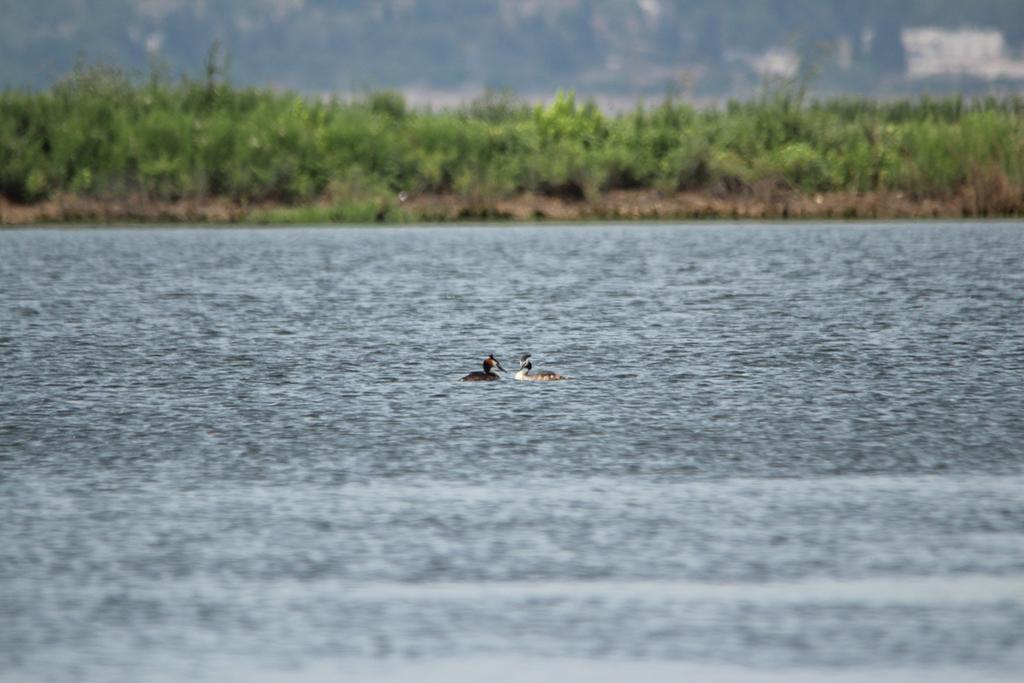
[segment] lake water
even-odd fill
[[[681,681],[1011,681],[1024,667],[1024,223],[732,224],[268,229],[39,229],[0,233],[0,681]],[[491,352],[511,371],[525,352],[573,381],[458,383]]]

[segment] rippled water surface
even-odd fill
[[[0,233],[0,681],[276,681],[389,680],[464,681],[669,680],[1017,680],[1024,658],[1024,224],[633,225],[385,229],[221,229],[19,230]],[[511,371],[524,352],[572,381],[458,383],[491,352]]]

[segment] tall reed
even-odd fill
[[[509,94],[490,94],[460,109],[437,111],[411,109],[397,92],[376,92],[355,100],[306,98],[294,93],[231,86],[213,79],[172,81],[156,76],[140,82],[111,67],[81,68],[46,92],[0,92],[0,194],[15,202],[32,203],[63,192],[98,198],[137,196],[164,199],[225,198],[242,204],[267,200],[295,204],[323,201],[374,206],[398,194],[452,193],[470,200],[487,201],[526,192],[573,198],[594,197],[611,190],[644,188],[666,192],[687,191],[742,192],[763,182],[805,193],[895,191],[922,197],[947,197],[967,191],[980,198],[989,184],[999,186],[992,208],[1024,199],[1024,100],[1016,98],[970,100],[959,97],[882,102],[854,99],[807,103],[786,92],[705,111],[673,100],[611,116],[563,91],[547,106],[529,106]]]

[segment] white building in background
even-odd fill
[[[908,76],[912,78],[923,78],[947,75],[965,75],[989,79],[1005,78],[1024,79],[1024,59],[1014,59],[1001,32],[995,30],[977,29],[966,29],[950,30],[931,27],[903,29],[901,36],[907,58]]]
[[[748,64],[759,74],[763,77],[778,77],[789,78],[795,76],[799,69],[800,63],[799,55],[794,50],[787,48],[774,48],[749,59]]]

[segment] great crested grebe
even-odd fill
[[[524,354],[520,360],[520,368],[514,376],[516,380],[535,381],[544,381],[565,380],[570,378],[550,371],[540,370],[531,373],[532,367],[531,354]]]
[[[483,362],[483,372],[478,371],[472,372],[461,378],[461,381],[489,381],[500,380],[500,375],[494,369],[495,367],[504,372],[506,371],[495,357],[491,353]]]

